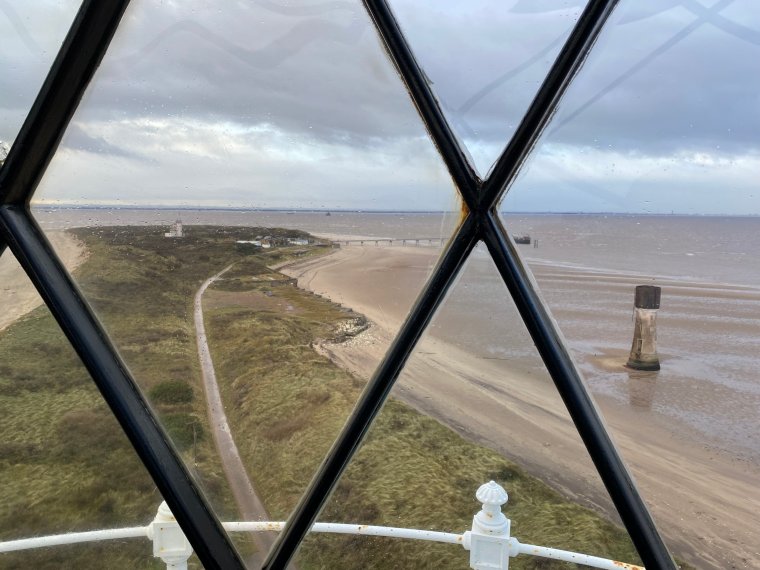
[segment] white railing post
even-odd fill
[[[476,497],[482,504],[482,508],[473,518],[472,529],[464,534],[463,545],[465,549],[470,551],[470,566],[475,570],[508,570],[510,556],[516,556],[510,536],[510,520],[502,513],[501,508],[508,500],[508,493],[497,483],[491,481],[480,487],[476,493]]]
[[[153,543],[153,555],[162,559],[167,564],[167,570],[187,570],[187,562],[193,551],[191,546],[166,503],[162,502],[159,507],[155,519],[148,525],[147,536]]]

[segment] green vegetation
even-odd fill
[[[161,499],[151,480],[53,319],[44,308],[39,308],[0,334],[0,432],[2,436],[0,447],[0,506],[0,536],[4,539],[140,524],[146,524]],[[95,567],[94,561],[107,559],[109,567],[159,568],[146,555],[150,546],[147,542],[127,541],[119,544],[91,544],[0,555],[0,568],[46,569]]]
[[[161,498],[93,383],[48,311],[42,306],[0,333],[0,448],[0,540],[91,529],[147,524],[153,517]],[[230,244],[256,230],[244,228],[191,228],[186,239],[172,240],[163,238],[163,228],[110,227],[75,230],[75,235],[85,243],[90,256],[77,273],[77,280],[170,434],[222,518],[238,518],[211,441],[197,361],[192,313],[193,296],[203,280],[241,257]],[[124,568],[162,568],[152,559],[149,541],[136,540],[87,544],[0,555],[0,567],[42,569],[107,567]],[[274,251],[271,259],[286,260],[288,252]],[[300,238],[306,234],[282,230],[281,235]]]
[[[168,405],[187,404],[191,403],[194,398],[194,393],[192,387],[187,383],[182,381],[173,380],[157,383],[149,392],[149,398],[154,405]]]
[[[313,344],[339,334],[341,321],[356,322],[357,315],[322,298],[293,287],[277,287],[252,283],[249,290],[206,310],[207,331],[228,416],[239,437],[239,447],[257,489],[275,520],[288,516],[348,416],[364,384],[314,351]],[[366,441],[339,484],[320,520],[398,526],[454,532],[466,531],[479,507],[473,493],[484,482],[493,479],[505,486],[511,496],[506,512],[512,520],[512,533],[522,541],[581,551],[634,563],[638,558],[625,532],[589,510],[571,502],[493,451],[467,441],[445,426],[392,398],[385,406]],[[298,561],[299,568],[421,568],[459,569],[468,567],[468,553],[457,546],[350,536],[312,535],[301,550]],[[525,556],[509,562],[513,568],[560,568],[573,566]]]
[[[213,448],[198,367],[192,315],[193,296],[202,282],[233,262],[236,266],[209,290],[205,299],[207,331],[229,420],[250,475],[274,519],[283,519],[289,514],[351,410],[364,384],[314,351],[315,343],[362,329],[363,317],[293,286],[292,280],[266,266],[300,256],[324,253],[322,248],[286,247],[242,252],[232,244],[259,234],[281,238],[306,236],[303,232],[254,228],[190,227],[184,239],[163,239],[162,228],[111,227],[76,230],[91,254],[76,278],[186,461],[223,519],[239,518]],[[40,308],[0,333],[0,475],[5,483],[0,491],[0,538],[5,539],[49,533],[148,523],[161,498],[85,372],[45,308]],[[624,532],[592,512],[570,502],[493,451],[468,442],[444,426],[391,399],[323,512],[322,520],[383,524],[461,532],[469,527],[478,506],[473,495],[479,484],[494,478],[510,491],[508,512],[519,540],[581,550],[633,562],[638,560]],[[467,568],[467,552],[454,546],[358,537],[310,536],[299,557],[299,568]],[[149,542],[137,540],[101,545],[92,544],[6,555],[0,558],[2,568],[116,567],[161,568],[151,557]],[[517,558],[510,564],[516,568],[565,567],[537,559]]]

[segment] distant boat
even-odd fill
[[[531,243],[531,239],[530,235],[526,234],[524,235],[512,235],[513,239],[516,244],[529,244]]]
[[[327,216],[331,216],[331,214],[328,210],[325,215]]]

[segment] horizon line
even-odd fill
[[[196,211],[272,212],[281,213],[346,213],[381,214],[459,214],[459,210],[406,210],[384,209],[342,208],[282,208],[218,206],[194,206],[146,205],[132,204],[128,205],[116,204],[43,204],[33,205],[33,209],[60,210],[107,210],[111,209],[126,210]],[[499,211],[501,215],[597,215],[621,216],[688,217],[758,217],[760,214],[701,213],[669,212],[627,212],[605,211],[526,211]]]

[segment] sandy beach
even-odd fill
[[[760,568],[760,496],[757,458],[703,441],[695,431],[647,412],[651,404],[653,387],[652,379],[627,376],[620,363],[627,353],[617,338],[607,351],[599,351],[579,364],[585,373],[590,366],[599,374],[628,383],[630,405],[602,393],[594,395],[615,440],[672,551],[700,569]],[[501,452],[570,497],[615,517],[611,503],[554,387],[543,372],[516,359],[483,357],[441,339],[434,326],[418,345],[393,394],[466,436]],[[322,345],[321,350],[336,362],[367,379],[375,369],[417,295],[440,251],[434,248],[356,246],[344,248],[329,256],[290,266],[283,271],[299,279],[299,285],[362,313],[372,321],[371,329],[347,343]],[[559,284],[544,291],[547,299],[572,283],[586,283],[597,296],[629,284],[626,276],[590,274],[582,270],[545,264],[534,268],[539,282]],[[756,293],[717,286],[709,295],[734,297]],[[686,289],[678,299],[682,303],[704,294],[686,284],[670,284]],[[555,318],[562,324],[580,318],[570,308],[567,315],[555,310]],[[445,305],[443,313],[433,324],[447,326]],[[592,325],[596,315],[585,315]]]
[[[0,330],[4,329],[21,317],[40,305],[42,301],[28,277],[10,251],[5,250],[0,258],[0,312]],[[73,271],[82,264],[88,255],[81,242],[65,231],[50,231],[45,234],[69,272]]]

